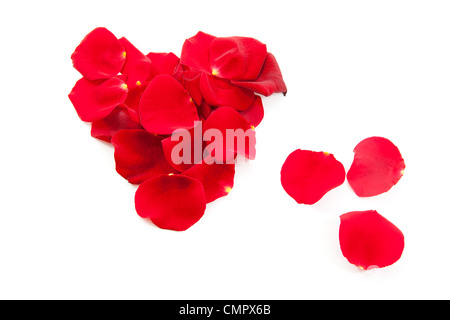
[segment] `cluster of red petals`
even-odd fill
[[[83,39],[71,56],[74,68],[83,75],[70,92],[69,97],[80,119],[92,123],[91,136],[113,145],[117,172],[131,183],[140,185],[136,193],[135,201],[137,213],[144,218],[149,218],[159,228],[181,231],[188,229],[202,217],[207,204],[230,193],[234,183],[235,166],[233,162],[237,153],[254,160],[256,142],[254,128],[260,124],[264,116],[264,110],[261,95],[268,96],[276,92],[286,94],[287,90],[278,64],[274,56],[267,51],[266,45],[255,39],[244,37],[217,37],[201,32],[185,41],[180,58],[172,53],[151,52],[145,55],[126,38],[118,38],[105,28],[96,28]],[[170,157],[178,144],[177,140],[183,131],[190,131],[192,137],[198,123],[202,124],[200,149],[205,152],[199,160],[192,155],[191,163],[174,163]],[[250,131],[244,146],[238,145],[230,149],[227,144],[207,139],[207,129],[215,129],[225,137],[227,129]],[[191,141],[192,149],[199,142]]]
[[[404,245],[404,237],[399,229],[375,211],[367,211],[363,212],[353,212],[342,215],[339,236],[342,252],[349,262],[365,270],[376,267],[380,268],[388,266],[396,262],[402,254]],[[316,203],[328,192],[344,183],[346,174],[344,167],[333,155],[326,152],[318,152],[303,150],[296,150],[288,156],[281,169],[281,183],[285,191],[300,204],[310,205]],[[405,164],[398,148],[389,139],[378,137],[371,137],[360,142],[354,149],[355,157],[352,165],[347,174],[347,179],[350,185],[357,195],[361,197],[371,197],[388,191],[402,178],[405,168]]]
[[[266,45],[253,38],[241,37],[217,37],[201,32],[193,37],[186,40],[183,46],[181,57],[181,63],[191,70],[195,70],[200,73],[205,80],[202,89],[216,91],[232,88],[231,84],[242,89],[240,94],[244,95],[250,92],[255,92],[267,96],[277,92],[287,94],[287,89],[277,62],[273,54],[267,52]],[[218,106],[222,101],[218,96],[216,102]],[[204,88],[209,84],[213,88]],[[236,96],[238,90],[234,88]],[[221,79],[226,81],[217,81],[217,79]]]

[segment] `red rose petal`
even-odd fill
[[[200,31],[195,36],[188,39],[184,42],[180,59],[181,64],[185,65],[192,69],[202,70],[211,73],[210,60],[210,49],[212,41],[217,38],[213,36]]]
[[[152,61],[134,46],[129,40],[124,37],[118,40],[121,42],[125,49],[126,53],[126,60],[124,65],[122,69],[122,74],[127,77],[127,83],[130,88],[134,88],[136,86],[140,86],[144,82],[148,80],[150,76],[150,70]]]
[[[268,53],[263,67],[261,72],[256,80],[252,81],[231,81],[232,84],[245,88],[257,93],[261,94],[265,96],[269,96],[275,93],[283,93],[285,96],[287,92],[287,88],[282,76],[281,71],[277,62],[274,56],[270,53]]]
[[[199,106],[198,105],[197,109],[199,116],[206,120],[209,117],[213,110],[211,106],[210,106],[204,99]]]
[[[90,81],[84,78],[81,79],[77,82],[69,95],[69,98],[74,106],[81,120],[88,122],[91,122],[103,119],[111,113],[116,107],[124,102],[127,96],[128,90],[127,86],[121,79],[114,77],[113,79]]]
[[[213,139],[209,140],[209,137],[204,136],[206,143],[206,148],[214,158],[220,162],[225,162],[234,158],[236,153],[243,155],[249,159],[253,160],[256,154],[255,147],[256,142],[255,133],[246,119],[235,110],[229,107],[223,107],[214,111],[205,122],[203,127],[205,135],[207,130],[214,129],[210,132],[214,131],[221,134],[222,143],[218,142]],[[227,130],[237,130],[246,135],[242,141],[243,143],[234,142],[230,139],[227,139]]]
[[[192,167],[196,163],[203,161],[203,153],[204,145],[202,137],[202,129],[201,122],[198,122],[197,126],[189,130],[184,130],[184,129],[175,131],[170,137],[165,138],[162,142],[163,149],[167,162],[171,164],[172,167],[178,171],[182,172]],[[184,161],[187,163],[174,163],[172,156],[175,147],[179,146],[180,144],[189,145],[190,152],[190,157],[187,155],[180,155],[180,157],[185,157],[187,161]],[[188,139],[188,142],[184,141],[184,139]],[[199,152],[196,156],[195,152]]]
[[[196,105],[201,105],[203,98],[203,96],[200,90],[200,80],[203,72],[196,70],[189,70],[185,71],[180,68],[173,76],[188,92],[192,98]]]
[[[399,150],[392,142],[387,139],[379,137],[371,137],[360,142],[354,149],[355,156],[351,167],[347,174],[347,179],[354,192],[360,197],[368,197],[377,195],[389,191],[401,178],[405,169],[405,164]]]
[[[72,59],[74,68],[78,70],[86,79],[93,80],[106,79],[115,76],[120,72],[125,61],[126,54],[124,48],[120,42],[110,31],[105,28],[96,28],[86,36],[75,50],[71,57]]]
[[[126,179],[132,184],[138,184],[156,175],[176,172],[167,162],[164,155],[160,138],[143,130],[121,130],[113,136],[111,142],[115,146],[115,151],[114,155],[116,163],[116,170],[120,175]]]
[[[182,174],[196,179],[202,183],[205,191],[206,203],[210,203],[219,198],[228,195],[234,184],[235,164],[209,164],[202,162],[183,172]]]
[[[123,107],[117,107],[107,117],[101,120],[96,121],[92,123],[91,136],[100,140],[107,142],[111,142],[111,137],[119,131],[125,129],[143,129],[140,125],[134,121],[130,115],[130,111]]]
[[[249,108],[239,113],[255,128],[260,124],[264,117],[264,109],[261,97],[259,96],[255,96],[255,98],[253,102]]]
[[[134,111],[129,114],[131,115],[133,120],[136,122],[140,123],[139,109],[139,105],[141,100],[141,98],[148,85],[148,83],[143,83],[139,85],[129,88],[128,94],[126,99],[124,103],[128,109]]]
[[[248,90],[233,85],[227,80],[222,79],[203,73],[203,74],[200,80],[200,89],[206,102],[212,106],[220,106],[218,107],[226,106],[231,107],[239,111],[248,109],[255,99],[254,93]]]
[[[196,105],[201,105],[203,98],[203,96],[200,90],[200,80],[203,72],[195,70],[189,70],[185,71],[180,68],[173,76],[188,92],[192,98]]]
[[[290,154],[283,165],[281,171],[281,182],[284,189],[290,196],[300,204],[313,204],[319,201],[326,193],[342,184],[345,180],[345,170],[342,164],[331,154],[323,152],[317,152],[298,149]]]
[[[339,240],[342,253],[347,259],[351,263],[365,270],[377,267],[380,268],[391,265],[400,259],[404,248],[404,237],[401,231],[392,223],[375,211],[362,211],[358,212],[352,212],[344,214],[340,217],[341,222],[339,232]]]
[[[158,75],[165,74],[171,75],[175,73],[180,62],[180,58],[179,58],[174,54],[172,52],[168,53],[160,53],[150,52],[147,56],[152,62],[150,70],[150,79],[152,79]]]
[[[221,78],[233,80],[255,80],[260,73],[265,60],[266,59],[267,51],[266,45],[253,38],[241,37],[221,37],[215,39],[211,42],[210,53],[210,62],[212,74]]]
[[[159,175],[147,181],[140,185],[136,193],[135,200],[136,210],[139,216],[143,218],[149,218],[159,228],[177,231],[185,231],[197,222],[204,214],[206,207],[205,195],[203,187],[201,183],[195,179],[186,176],[176,175]]]
[[[139,110],[142,126],[149,132],[156,134],[170,134],[177,129],[188,129],[193,128],[194,122],[199,120],[196,107],[188,93],[172,76],[166,75],[159,75],[152,80],[143,94],[141,98]]]

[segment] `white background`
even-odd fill
[[[79,1],[3,1],[0,6],[1,47],[0,60],[1,123],[0,128],[0,298],[119,299],[389,299],[449,298],[450,228],[449,192],[450,164],[448,117],[450,102],[450,3],[446,1]],[[172,51],[179,55],[184,40],[200,30],[219,36],[252,36],[265,43],[278,60],[289,90],[288,96],[276,95],[264,99],[266,117],[257,129],[257,159],[237,168],[235,187],[229,196],[208,205],[204,218],[187,232],[179,233],[161,230],[138,217],[134,208],[134,188],[115,172],[113,148],[90,137],[90,127],[79,120],[67,96],[79,75],[71,66],[70,54],[86,34],[98,26],[108,27],[117,37],[125,36],[143,51]],[[387,137],[399,147],[406,161],[405,177],[387,194],[368,199],[359,199],[346,183],[312,206],[300,206],[284,192],[280,184],[279,171],[288,154],[298,148],[331,152],[349,169],[353,158],[353,148],[360,140],[374,135]],[[364,272],[352,265],[341,255],[338,239],[339,215],[350,211],[375,209],[399,227],[405,235],[406,245],[402,258],[392,267]]]

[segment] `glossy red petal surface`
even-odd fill
[[[103,119],[111,113],[116,107],[124,102],[128,93],[128,89],[125,83],[121,79],[114,77],[106,80],[90,81],[84,78],[81,79],[77,82],[69,95],[69,98],[74,106],[81,120],[88,122],[91,122]]]
[[[203,162],[193,166],[181,174],[192,177],[201,182],[205,190],[206,202],[209,203],[221,197],[228,195],[234,184],[235,168],[235,164],[208,164]]]
[[[300,204],[306,204],[310,205],[319,201],[326,193],[342,184],[345,180],[345,170],[342,164],[331,154],[323,152],[317,152],[298,149],[291,153],[287,158],[281,169],[281,182],[284,189],[290,196]]]
[[[179,58],[174,54],[172,52],[168,53],[160,53],[150,52],[147,56],[152,62],[150,70],[150,78],[152,79],[158,75],[165,74],[171,75],[175,73],[180,62],[180,58]]]
[[[167,162],[164,155],[161,142],[161,138],[149,133],[144,130],[121,130],[112,137],[111,143],[114,145],[115,151],[114,155],[116,163],[116,171],[123,177],[133,184],[138,184],[150,178],[160,174],[177,173]]]
[[[347,259],[351,263],[365,270],[378,267],[379,268],[385,267],[391,265],[400,259],[404,248],[404,236],[400,230],[393,224],[377,212],[371,210],[367,211],[352,212],[344,214],[340,217],[341,222],[339,232],[339,240],[342,253]]]
[[[200,31],[195,36],[188,39],[184,42],[180,59],[181,64],[185,65],[192,69],[201,70],[206,72],[211,73],[210,58],[210,49],[212,41],[217,38],[213,36]]]
[[[141,124],[148,132],[165,135],[170,134],[177,129],[189,129],[194,127],[194,122],[199,120],[196,107],[193,101],[186,90],[172,76],[166,75],[159,75],[152,80],[143,94],[141,98],[139,110],[141,120]]]
[[[204,214],[206,207],[205,193],[202,184],[197,180],[186,176],[176,175],[159,175],[141,184],[136,192],[135,199],[136,210],[139,216],[143,218],[148,218],[159,228],[177,231],[185,231],[201,219]]]
[[[248,90],[231,84],[228,80],[222,79],[203,73],[200,82],[200,89],[204,99],[209,105],[221,107],[227,106],[240,111],[248,109],[255,99],[254,93]]]
[[[210,49],[210,62],[212,74],[221,78],[233,80],[255,80],[260,73],[265,60],[266,59],[267,51],[266,45],[253,38],[243,37],[219,37],[212,41]]]
[[[96,121],[92,123],[91,132],[91,136],[100,140],[107,142],[111,142],[112,136],[121,130],[128,129],[143,129],[140,125],[134,121],[130,115],[130,111],[123,107],[117,107],[107,117],[101,120]]]
[[[225,162],[234,158],[236,153],[243,155],[249,159],[254,160],[256,152],[255,147],[256,142],[255,133],[246,119],[235,110],[229,107],[223,107],[213,111],[206,121],[203,127],[205,136],[206,148],[215,159],[221,161]],[[241,139],[233,139],[233,132],[237,133]],[[217,142],[215,138],[216,133],[221,135],[220,136],[221,141]],[[208,130],[214,138],[210,139],[206,135]],[[240,144],[237,140],[241,140]],[[214,148],[216,152],[212,152]]]
[[[385,138],[379,137],[371,137],[360,142],[354,149],[355,156],[352,165],[347,174],[347,179],[350,185],[357,195],[361,197],[368,197],[377,195],[389,191],[401,178],[405,169],[405,163],[399,150],[392,142]]]
[[[115,76],[120,72],[125,61],[126,54],[124,48],[120,42],[110,31],[105,28],[96,28],[83,39],[71,56],[74,68],[78,70],[86,79],[93,80],[106,79]]]
[[[273,54],[268,53],[264,64],[261,72],[255,81],[232,81],[232,84],[245,88],[257,93],[261,94],[265,96],[269,96],[275,93],[280,93],[287,94],[287,88],[285,83],[279,66]]]
[[[126,76],[128,85],[130,89],[140,85],[144,82],[148,81],[150,76],[150,70],[152,61],[134,46],[129,40],[124,37],[118,40],[121,42],[125,49],[126,53],[126,60],[124,65],[122,69],[122,74]]]
[[[255,96],[255,98],[253,102],[248,109],[244,110],[239,113],[255,128],[260,124],[264,117],[264,109],[261,97],[259,96]]]

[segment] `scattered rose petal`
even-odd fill
[[[354,192],[360,197],[368,197],[378,195],[388,191],[398,182],[403,175],[405,168],[405,164],[399,150],[392,142],[385,138],[379,137],[371,137],[360,142],[354,149],[355,156],[351,167],[347,174],[347,179]]]
[[[399,260],[402,254],[404,247],[404,237],[401,231],[393,224],[377,212],[378,211],[366,211],[352,212],[344,214],[340,217],[341,222],[339,232],[339,240],[342,253],[347,259],[351,263],[365,270],[377,267],[382,268],[391,265]]]
[[[74,68],[78,70],[86,79],[93,80],[106,79],[115,76],[120,72],[125,61],[126,55],[124,48],[120,42],[110,31],[105,28],[96,28],[86,36],[75,50],[71,57],[72,59]]]
[[[232,84],[245,88],[257,93],[261,94],[265,96],[269,96],[275,93],[283,93],[285,96],[287,92],[287,88],[282,76],[282,74],[278,64],[273,54],[268,53],[263,67],[261,72],[255,81],[231,81]]]
[[[226,106],[231,107],[239,111],[242,111],[248,109],[255,99],[254,93],[248,90],[233,85],[227,80],[222,79],[203,73],[200,80],[200,90],[206,102],[212,106],[221,107]]]
[[[113,136],[111,142],[114,146],[115,150],[114,155],[116,163],[116,170],[120,175],[126,179],[132,184],[139,184],[148,179],[157,175],[162,174],[177,173],[166,161],[162,147],[161,138],[142,130],[121,130]]]
[[[127,85],[122,80],[116,77],[105,80],[90,81],[84,78],[81,79],[77,82],[69,95],[69,98],[74,106],[81,120],[87,122],[91,122],[103,119],[111,113],[116,107],[124,102],[127,96],[128,90]]]
[[[205,190],[206,202],[208,203],[212,202],[221,197],[228,195],[234,184],[235,164],[208,164],[203,162],[193,166],[181,174],[192,177],[201,182]]]
[[[111,142],[111,137],[119,131],[125,129],[142,129],[139,123],[135,122],[130,115],[131,110],[127,110],[127,108],[122,107],[118,107],[112,111],[110,115],[101,120],[96,121],[92,123],[91,136],[100,140],[107,142]]]
[[[253,38],[243,37],[220,37],[215,39],[211,42],[210,53],[210,62],[212,74],[221,78],[233,80],[255,80],[260,73],[267,54],[267,50],[266,45]]]
[[[205,136],[206,148],[215,159],[219,162],[226,162],[234,158],[236,153],[242,155],[251,160],[255,159],[256,152],[255,147],[256,142],[255,133],[246,119],[235,110],[229,107],[223,107],[213,111],[206,121],[203,127],[205,134],[209,129],[212,134],[215,132],[220,133],[221,141],[217,141]],[[233,133],[237,133],[238,139],[233,139]],[[240,140],[240,143],[235,140]]]
[[[331,154],[323,152],[317,152],[298,149],[290,154],[283,165],[281,171],[281,182],[284,189],[290,196],[300,204],[305,204],[310,205],[317,202],[329,191],[343,184],[345,180],[345,170],[342,164]]]
[[[159,228],[177,231],[185,231],[201,219],[206,208],[206,203],[204,190],[202,184],[197,180],[190,177],[178,175],[159,175],[141,184],[136,193],[135,200],[136,210],[139,216],[143,218],[148,218]]]
[[[165,135],[170,134],[177,129],[188,129],[193,128],[194,122],[199,120],[196,107],[188,93],[172,76],[166,75],[159,75],[152,80],[143,94],[141,98],[139,110],[142,125],[148,132]]]

